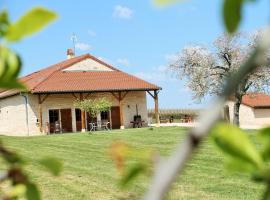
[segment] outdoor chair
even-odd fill
[[[101,129],[109,131],[107,130],[110,130],[110,125],[109,127],[110,123],[111,122],[105,121],[101,121]]]
[[[54,133],[61,133],[61,129],[59,121],[56,121],[54,125]]]
[[[110,130],[110,121],[109,123],[106,119],[106,121],[102,121],[92,122],[89,123],[90,129],[90,131],[105,130]]]

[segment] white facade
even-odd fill
[[[36,135],[42,135],[46,132],[40,133],[39,129],[38,118],[38,96],[30,93],[26,94],[28,101],[26,105],[24,97],[20,95],[17,95],[1,99],[0,100],[0,134],[5,135],[19,136]],[[42,104],[42,120],[43,130],[46,130],[46,125],[49,121],[49,110],[54,109],[71,109],[72,117],[72,129],[74,133],[76,130],[76,126],[75,109],[74,105],[75,97],[71,94],[50,94],[45,100]],[[138,114],[141,115],[143,121],[147,122],[147,115],[146,92],[144,91],[136,91],[132,92],[128,92],[123,101],[123,110],[124,124],[125,128],[132,127],[131,121],[133,121],[133,118],[136,113],[136,104],[138,109]],[[119,106],[119,102],[117,100],[112,94],[107,92],[108,93],[95,93],[91,94],[88,98],[93,98],[104,97],[111,101],[113,106]],[[79,96],[79,94],[75,94],[75,95]],[[28,108],[28,114],[26,111]]]
[[[270,109],[266,108],[253,108],[246,105],[241,104],[240,106],[239,115],[240,126],[241,128],[250,129],[254,129],[270,126]],[[230,121],[231,123],[233,122],[234,102],[232,101],[230,101],[226,104],[229,108],[229,115]]]

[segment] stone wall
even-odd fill
[[[240,127],[248,129],[259,128],[269,125],[270,125],[270,109],[255,109],[251,107],[241,104],[239,114],[240,123]],[[233,122],[233,118],[234,102],[232,101],[227,102],[227,104],[229,107],[230,120],[231,124]]]
[[[26,136],[27,134],[25,102],[23,96],[17,95],[16,96],[10,97],[4,99],[0,99],[0,134],[11,135],[15,135]],[[142,120],[147,121],[147,113],[146,92],[142,91],[136,92],[129,92],[125,97],[123,101],[123,107],[124,125],[126,129],[132,127],[131,121],[133,120],[133,116],[136,115],[136,103],[138,108],[138,114],[142,116]],[[76,129],[76,125],[75,110],[74,104],[75,98],[72,94],[50,94],[42,104],[42,111],[43,115],[42,118],[43,130],[47,129],[46,128],[46,123],[49,122],[49,109],[63,109],[72,108],[72,128],[75,133]],[[28,122],[29,126],[29,135],[33,135],[46,134],[39,132],[38,121],[38,95],[28,94],[28,114],[29,118]],[[105,97],[112,102],[113,106],[119,106],[119,103],[115,97],[110,93],[95,93],[97,94],[92,94],[87,98],[94,98]],[[79,94],[74,94],[78,97],[79,97]]]
[[[0,100],[0,134],[7,135],[16,136],[20,136],[35,135],[39,134],[36,118],[35,112],[31,106],[29,106],[29,101],[27,105],[28,109],[28,120],[29,132],[28,134],[27,123],[25,101],[24,97],[20,95],[15,95],[17,96],[13,96],[3,99]]]

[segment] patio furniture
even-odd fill
[[[61,133],[62,131],[61,132],[61,127],[59,121],[56,121],[54,125],[54,133]]]
[[[105,130],[110,130],[110,121],[109,123],[106,119],[106,121],[102,121],[92,122],[89,123],[90,129],[90,131]]]
[[[142,124],[146,121],[140,120],[136,120],[138,121],[130,121],[130,123],[134,125],[132,125],[133,127],[134,128],[140,128],[144,125]]]

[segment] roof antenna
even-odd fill
[[[75,44],[77,40],[77,37],[75,33],[73,33],[71,37],[71,38],[73,45],[73,50],[75,56]]]

